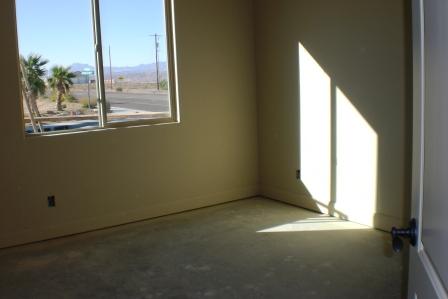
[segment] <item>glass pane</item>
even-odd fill
[[[170,108],[167,59],[167,37],[165,27],[165,13],[163,0],[145,0],[123,1],[101,0],[100,4],[105,86],[109,123],[149,119],[166,118],[170,117]]]
[[[16,0],[17,23],[21,66],[22,97],[26,132],[31,133],[38,131],[60,131],[74,129],[86,129],[98,126],[95,85],[93,40],[91,0],[64,1],[56,0]]]

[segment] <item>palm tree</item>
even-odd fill
[[[57,111],[63,111],[62,105],[62,101],[63,97],[69,93],[70,88],[73,84],[72,79],[76,77],[76,75],[70,71],[70,67],[56,66],[51,69],[52,76],[48,79],[50,87],[57,91],[58,95],[57,96]]]
[[[48,60],[42,58],[42,56],[37,54],[31,54],[26,58],[21,55],[20,60],[23,67],[23,78],[28,81],[29,89],[29,100],[31,108],[37,116],[41,117],[37,104],[37,98],[45,93],[46,89],[46,85],[44,79],[47,72],[45,68],[44,68],[47,63],[48,65]]]

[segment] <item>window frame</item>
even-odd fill
[[[44,132],[30,133],[24,132],[26,137],[64,135],[77,133],[101,131],[110,129],[121,128],[127,128],[176,123],[180,123],[179,106],[179,100],[177,73],[177,57],[175,33],[174,8],[174,0],[162,0],[164,4],[165,24],[167,55],[168,87],[168,94],[170,106],[170,117],[165,117],[149,119],[138,119],[129,121],[115,122],[109,122],[107,115],[107,102],[104,73],[103,54],[101,26],[101,19],[100,0],[91,0],[92,25],[94,39],[93,50],[94,48],[96,79],[96,85],[98,108],[98,127],[92,128],[84,128]],[[22,128],[26,127],[24,109],[21,96],[20,102],[22,114]],[[20,93],[22,96],[24,87],[20,81]],[[20,67],[20,60],[18,54],[18,66]],[[19,46],[17,48],[19,55]]]

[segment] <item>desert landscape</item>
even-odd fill
[[[60,85],[52,84],[55,79],[51,77],[38,78],[42,81],[33,82],[36,78],[31,72],[37,69],[42,57],[29,57],[21,60],[25,70],[29,70],[27,81],[23,80],[24,90],[23,104],[25,127],[27,132],[33,132],[32,117],[46,131],[63,130],[74,128],[97,126],[98,115],[96,81],[96,77],[93,73],[86,73],[85,70],[92,70],[91,66],[80,64],[75,64],[67,68],[59,69],[64,72],[65,78],[60,79]],[[112,68],[113,73],[105,72],[105,77],[109,78],[105,82],[107,116],[111,122],[161,118],[170,117],[170,105],[167,78],[166,65],[162,64],[163,67],[160,72],[158,83],[154,65],[142,65],[134,67],[128,67]],[[39,70],[43,73],[48,74],[47,70]],[[55,72],[54,68],[49,72]]]

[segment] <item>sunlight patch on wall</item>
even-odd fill
[[[301,179],[313,198],[325,203],[330,202],[331,196],[331,79],[302,44],[299,44],[299,65],[300,69],[299,73],[300,87],[300,157]]]
[[[300,95],[300,158],[301,180],[317,205],[322,212],[367,225],[372,226],[376,208],[377,190],[378,135],[341,89],[335,84],[334,79],[330,77],[303,45],[299,42],[299,73]]]
[[[351,230],[358,230],[369,229],[369,227],[355,223],[327,216],[328,217],[316,218],[310,218],[277,226],[270,228],[258,231],[257,233],[270,233],[293,232],[301,232],[324,231]]]
[[[378,138],[377,134],[341,90],[337,87],[336,94],[337,115],[336,148],[337,163],[336,168],[337,183],[336,192],[336,203],[335,208],[349,216],[350,220],[372,226],[376,206],[377,194],[377,172]]]

